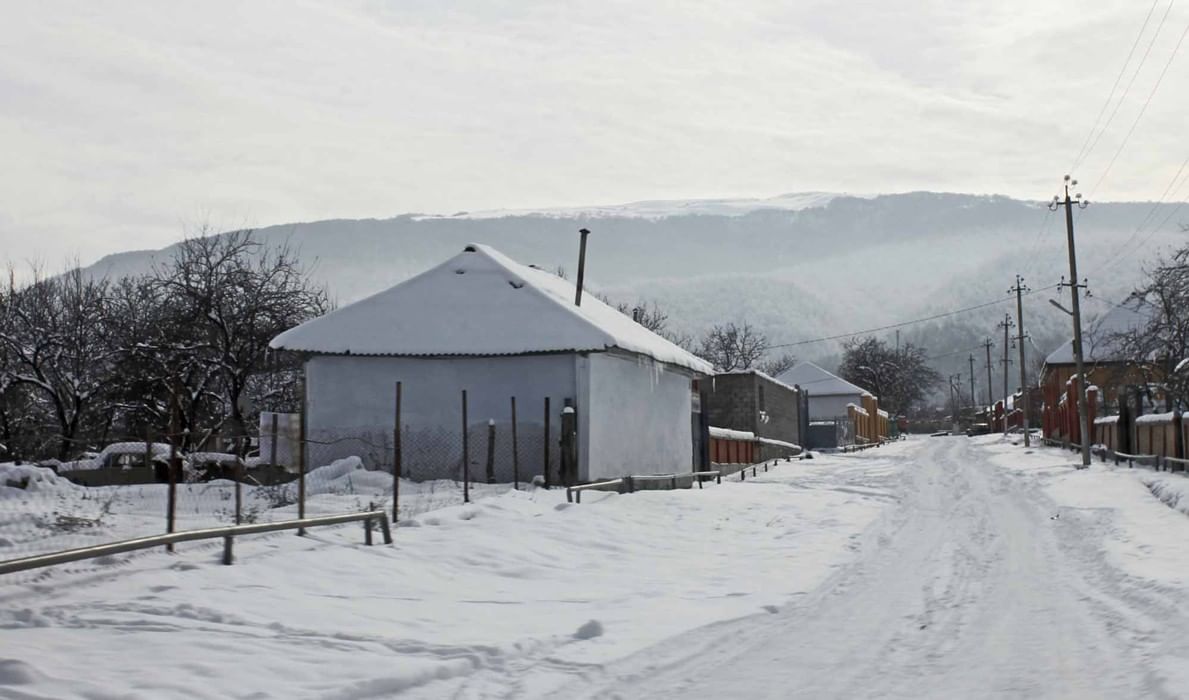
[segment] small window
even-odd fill
[[[758,393],[758,407],[760,411],[766,411],[764,391],[764,387],[761,383],[757,385]]]

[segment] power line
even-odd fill
[[[1170,193],[1177,191],[1186,183],[1177,184],[1189,163],[1189,157],[1187,157],[1166,187],[1159,199],[1154,202],[1131,235],[1114,253],[1095,268],[1090,274],[1092,275],[1116,260],[1127,257],[1135,248],[1142,248],[1153,235],[1161,229],[1168,220],[1186,201],[1182,200],[1170,213],[1151,233],[1140,245],[1134,248],[1129,246],[1143,231],[1145,227]]]
[[[1170,0],[1169,4],[1165,11],[1140,60],[1126,87],[1116,103],[1110,115],[1093,141],[1090,147],[1082,157],[1083,162],[1095,148],[1116,116],[1143,68],[1170,13],[1175,0]]]
[[[888,330],[894,329],[957,315],[1005,303],[1012,300],[1009,298],[1004,298],[980,304],[894,324],[847,333],[787,343],[770,345],[769,349],[798,346],[846,338]],[[1057,288],[1056,284],[1029,292],[1033,294]]]
[[[1129,65],[1137,47],[1160,0],[1153,0],[1152,4],[1117,76],[1083,144],[1068,172],[1074,172],[1081,165],[1083,158],[1089,155],[1087,148],[1097,129],[1102,118],[1110,104],[1126,70]],[[1105,131],[1106,124],[1102,127]]]
[[[1093,196],[1108,174],[1127,144],[1145,113],[1173,62],[1189,32],[1189,24],[1186,27],[1165,64],[1157,80],[1127,133],[1104,171],[1092,188],[1089,196]]]

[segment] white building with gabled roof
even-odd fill
[[[342,445],[341,453],[359,454],[374,465],[391,464],[391,457],[380,456],[392,443],[396,381],[402,384],[402,445],[404,474],[414,479],[459,478],[462,468],[461,391],[467,391],[471,478],[482,479],[486,459],[489,421],[496,427],[495,467],[498,481],[511,481],[511,398],[516,397],[521,480],[543,472],[545,444],[550,444],[550,477],[556,480],[561,413],[567,402],[576,410],[578,479],[589,480],[631,474],[689,471],[693,463],[694,422],[691,383],[696,376],[713,373],[710,365],[588,294],[575,306],[575,285],[548,272],[516,262],[488,246],[472,244],[444,263],[380,293],[331,312],[277,336],[271,343],[273,349],[298,353],[305,358],[307,431],[311,440]],[[550,398],[550,435],[544,435],[544,399]],[[320,450],[322,462],[336,455],[329,446]]]
[[[801,362],[777,376],[777,380],[797,387],[808,395],[809,420],[826,420],[848,417],[847,404],[863,405],[862,398],[871,395],[865,389],[845,380],[813,363]]]

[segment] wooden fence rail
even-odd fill
[[[357,522],[364,522],[365,544],[372,545],[372,524],[378,522],[386,544],[392,544],[392,537],[386,514],[382,510],[333,515],[267,523],[259,523],[177,532],[123,541],[4,561],[0,561],[0,575],[109,555],[174,544],[181,542],[224,538],[223,564],[229,565],[233,563],[233,541],[235,536]]]

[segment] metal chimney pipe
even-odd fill
[[[575,305],[580,307],[583,291],[587,238],[590,233],[588,229],[584,228],[579,231],[581,235],[580,242],[580,251],[577,276]]]

